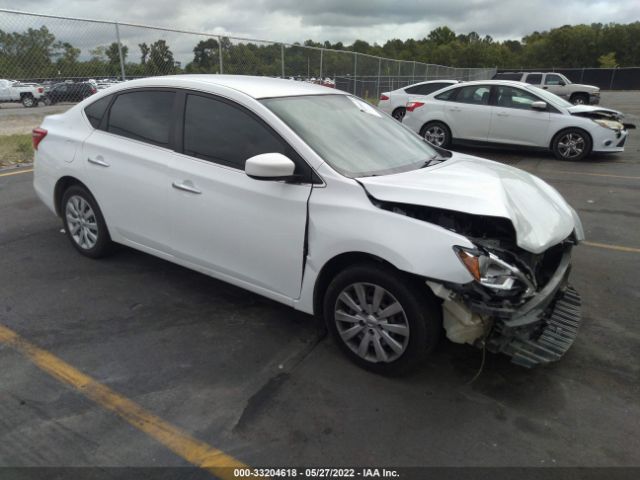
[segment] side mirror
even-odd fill
[[[546,110],[547,108],[547,103],[543,101],[536,101],[530,104],[532,109],[541,110]]]
[[[564,86],[567,84],[563,81],[560,81],[558,85],[560,86]]]
[[[245,165],[245,172],[247,176],[257,180],[292,180],[294,176],[295,165],[293,161],[284,155],[277,153],[267,153],[254,156],[246,160]]]

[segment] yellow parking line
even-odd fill
[[[640,253],[640,248],[629,247],[616,245],[607,244],[585,241],[581,242],[585,245],[593,247],[606,249],[625,252],[636,253]]]
[[[28,168],[30,169],[22,169],[18,171],[14,171],[6,173],[0,173],[0,177],[8,176],[17,175],[30,172],[33,172],[34,169],[32,168]]]
[[[50,353],[32,344],[10,329],[0,325],[0,342],[10,346],[31,360],[36,366],[58,380],[68,385],[106,409],[112,411],[130,424],[148,435],[190,463],[207,470],[222,479],[236,479],[245,477],[234,475],[234,468],[249,468],[238,460],[213,447],[192,437],[187,433],[152,414],[139,405],[96,381]]]

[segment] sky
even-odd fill
[[[581,0],[396,0],[151,0],[0,0],[0,8],[14,9],[49,14],[114,20],[198,31],[288,42],[303,41],[307,39],[337,41],[348,44],[357,39],[380,43],[393,38],[424,38],[434,27],[447,25],[458,33],[478,32],[481,36],[490,35],[495,39],[518,39],[535,30],[541,31],[567,24],[602,22],[626,23],[640,20],[640,0],[619,0],[613,1]],[[0,30],[3,23],[0,16]]]
[[[477,32],[480,36],[491,35],[495,40],[518,39],[534,31],[542,31],[567,24],[616,22],[627,23],[640,20],[640,0],[468,0],[176,0],[0,0],[0,8],[17,9],[28,12],[103,20],[112,20],[213,34],[293,43],[307,40],[341,42],[347,46],[357,39],[380,44],[392,39],[422,38],[438,26],[447,25],[457,33]],[[96,46],[109,44],[115,40],[114,25],[13,15],[0,12],[0,30],[20,31],[44,25],[61,41],[67,41],[82,50],[81,58],[85,60]],[[184,63],[191,60],[193,46],[199,38],[191,35],[166,33],[125,26],[120,26],[121,41],[135,57],[139,55],[137,45],[142,42],[151,43],[160,38],[165,39],[170,46],[176,59]]]

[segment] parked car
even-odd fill
[[[37,84],[21,84],[20,82],[2,79],[0,79],[0,103],[11,103],[20,102],[26,107],[33,107],[37,106],[39,101],[44,95],[44,87]]]
[[[578,294],[568,284],[571,250],[585,236],[577,213],[555,190],[540,179],[512,167],[434,147],[373,106],[345,92],[304,82],[262,77],[211,75],[182,75],[135,80],[105,90],[58,115],[49,116],[34,132],[35,164],[34,188],[41,200],[62,219],[70,243],[81,254],[94,258],[105,256],[114,241],[198,271],[324,319],[342,351],[358,364],[378,372],[395,373],[419,364],[436,345],[443,325],[451,341],[472,344],[510,355],[515,363],[529,367],[558,360],[572,344],[580,318]]]
[[[428,95],[441,89],[461,82],[457,80],[434,80],[430,81],[421,82],[388,92],[382,92],[379,99],[378,108],[391,115],[397,120],[402,121],[406,111],[405,106],[409,98],[421,95]]]
[[[97,89],[96,86],[91,83],[87,82],[69,83],[65,82],[56,85],[48,91],[44,99],[44,104],[49,105],[61,102],[78,102],[96,93]]]
[[[436,146],[447,148],[455,141],[479,142],[550,149],[560,160],[581,160],[592,152],[623,152],[629,128],[636,128],[633,124],[623,123],[623,115],[617,111],[594,106],[574,105],[547,91],[521,82],[488,80],[468,82],[463,85],[450,87],[429,96],[407,103],[407,114],[402,122]]]
[[[574,84],[565,76],[559,73],[553,72],[548,73],[538,72],[503,72],[495,74],[493,79],[500,80],[521,81],[541,88],[549,91],[567,100],[576,105],[591,104],[599,104],[600,100],[600,88],[595,86],[578,84]]]

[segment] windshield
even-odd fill
[[[381,112],[364,101],[351,95],[324,95],[302,96],[266,99],[261,101],[291,128],[332,167],[343,175],[351,178],[396,173],[425,166],[427,162],[437,156],[435,149],[415,134],[392,118]]]
[[[534,89],[535,94],[554,106],[565,108],[573,107],[573,104],[550,92],[541,88],[534,86],[530,86],[530,88]]]

